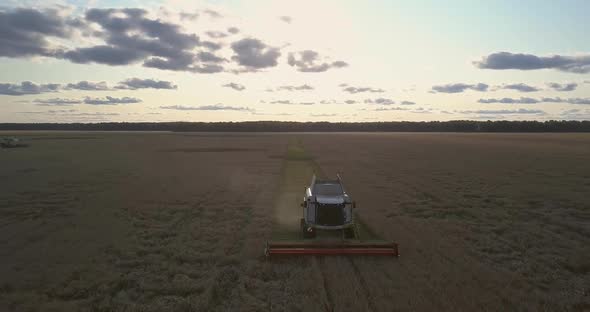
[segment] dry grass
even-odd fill
[[[0,151],[0,264],[0,310],[33,311],[218,311],[301,310],[311,311],[467,310],[582,310],[590,308],[590,200],[590,135],[346,134],[216,134],[39,132],[16,134],[34,139],[30,148]],[[292,227],[291,219],[299,213],[300,194],[312,171],[342,172],[349,191],[359,203],[359,213],[375,233],[400,243],[402,256],[399,260],[367,258],[298,258],[267,262],[262,255],[264,241]],[[288,143],[299,140],[302,150],[288,149]]]

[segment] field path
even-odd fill
[[[366,282],[354,260],[346,257],[307,257],[303,260],[313,269],[313,277],[317,280],[314,284],[323,295],[323,301],[322,305],[326,311],[373,311],[377,310],[374,305]],[[305,151],[301,141],[296,139],[289,144],[284,160],[280,187],[275,204],[275,226],[273,230],[273,239],[300,239],[299,221],[302,216],[302,211],[297,204],[301,201],[304,187],[308,185],[313,174],[323,178],[324,174],[321,169]]]

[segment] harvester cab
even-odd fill
[[[302,234],[303,238],[314,238],[317,230],[334,231],[342,231],[343,235],[347,238],[353,239],[357,236],[353,219],[353,209],[356,205],[351,198],[346,192],[339,174],[336,180],[318,180],[314,174],[309,187],[305,187],[305,195],[301,204],[303,208],[303,217],[300,221]]]
[[[380,255],[399,256],[397,244],[389,241],[369,239],[360,235],[358,225],[355,221],[354,210],[357,206],[345,189],[341,178],[338,174],[336,179],[319,179],[314,176],[309,186],[305,186],[305,193],[301,204],[303,216],[300,220],[301,236],[300,240],[293,240],[271,241],[266,244],[265,253],[267,257],[274,255]]]

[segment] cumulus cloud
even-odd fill
[[[281,54],[278,48],[268,46],[258,39],[246,38],[231,44],[231,47],[234,52],[232,59],[238,62],[238,64],[254,70],[264,68],[277,66],[277,61]]]
[[[228,33],[232,34],[236,34],[240,32],[240,30],[236,27],[229,27],[227,30]]]
[[[538,56],[530,54],[526,54],[505,52],[497,52],[482,58],[482,60],[474,62],[474,65],[480,68],[485,69],[504,70],[508,69],[525,70],[554,69],[567,72],[578,73],[586,73],[590,72],[590,55],[564,56],[560,55],[544,56]]]
[[[224,87],[228,87],[233,89],[237,91],[242,91],[246,88],[243,85],[231,82],[232,83],[228,83],[221,86]]]
[[[280,16],[279,19],[284,22],[290,24],[292,22],[292,18],[289,16]]]
[[[395,104],[395,101],[392,100],[388,98],[378,98],[373,100],[371,99],[367,99],[363,102],[369,104],[390,105]]]
[[[129,90],[146,89],[150,88],[153,89],[177,89],[177,86],[172,83],[173,82],[159,80],[149,79],[131,78],[120,82],[116,89],[131,89]]]
[[[185,12],[181,12],[180,15],[179,14],[181,20],[188,20],[193,21],[199,18],[199,13],[198,12],[190,13]]]
[[[361,87],[356,87],[348,86],[343,89],[343,91],[353,94],[360,93],[368,92],[371,93],[380,93],[384,92],[384,90],[379,88]]]
[[[68,26],[80,22],[72,19],[67,19],[62,16],[61,12],[55,9],[49,9],[39,10],[27,8],[19,8],[11,10],[4,10],[0,11],[0,56],[9,57],[38,56],[54,56],[59,53],[60,49],[51,45],[47,39],[48,37],[65,38],[69,38],[72,33],[72,27]]]
[[[532,98],[526,97],[522,97],[518,99],[510,98],[502,98],[498,99],[494,98],[486,99],[479,99],[478,101],[479,103],[488,104],[494,103],[511,104],[535,104],[540,102],[539,100]]]
[[[277,100],[269,102],[271,104],[297,104],[293,102],[292,102],[289,100]]]
[[[576,89],[578,85],[577,83],[568,83],[564,84],[556,83],[547,83],[547,86],[552,89],[556,91],[560,91],[564,92],[568,91],[572,91]]]
[[[125,65],[143,62],[143,66],[167,70],[196,72],[197,73],[214,73],[224,71],[221,66],[204,61],[194,54],[193,50],[198,47],[214,50],[220,48],[219,44],[207,41],[201,41],[197,35],[184,33],[179,25],[147,17],[148,12],[142,9],[128,9],[91,9],[86,12],[85,17],[87,22],[100,27],[97,37],[103,38],[104,43],[95,46],[78,48],[61,53],[59,57],[78,63],[97,63],[109,65]]]
[[[229,35],[225,33],[220,31],[207,31],[206,34],[208,36],[215,39],[224,38],[228,36]]]
[[[281,86],[277,87],[277,90],[280,91],[284,90],[287,91],[297,91],[314,90],[314,88],[313,87],[306,84],[302,84],[304,85],[296,86],[289,85]]]
[[[549,97],[543,97],[539,99],[532,98],[526,97],[522,97],[518,99],[512,98],[506,98],[496,99],[492,98],[488,99],[482,99],[478,100],[479,103],[486,104],[496,103],[505,104],[526,104],[549,103],[555,103],[578,104],[590,104],[590,98],[571,98]]]
[[[545,112],[541,110],[535,109],[527,109],[509,110],[503,109],[501,110],[469,110],[459,111],[460,113],[467,114],[499,115],[518,114],[545,114]]]
[[[412,101],[403,101],[399,104],[404,105],[415,105],[416,103]]]
[[[75,99],[57,98],[52,98],[50,99],[36,99],[32,102],[36,103],[36,105],[41,106],[68,106],[76,104],[80,104],[83,102],[80,100]]]
[[[220,104],[215,104],[215,105],[193,106],[172,105],[168,106],[160,106],[161,109],[173,110],[190,111],[236,111],[253,112],[254,110],[250,108],[246,107],[241,107],[227,106]]]
[[[569,109],[562,112],[561,113],[561,118],[569,120],[590,120],[590,109],[584,109],[586,110],[578,109]]]
[[[590,98],[569,98],[565,99],[560,97],[550,98],[545,97],[541,99],[541,102],[554,103],[563,103],[574,104],[589,105],[590,103]]]
[[[106,82],[102,81],[103,82],[99,82],[79,81],[81,82],[74,83],[70,83],[65,86],[65,89],[70,90],[76,90],[95,91],[100,91],[109,90],[109,88]]]
[[[61,86],[58,84],[37,84],[29,81],[25,81],[20,84],[4,83],[0,83],[0,95],[7,95],[18,96],[32,94],[38,94],[52,92],[57,92]]]
[[[138,103],[142,102],[141,99],[131,97],[127,97],[117,98],[109,96],[104,97],[106,98],[93,98],[87,97],[83,100],[85,104],[96,105],[110,105],[127,104]]]
[[[455,83],[452,84],[440,85],[433,86],[432,89],[433,92],[444,93],[461,93],[467,90],[472,90],[482,92],[488,91],[489,85],[482,83],[475,84]]]
[[[315,114],[317,113],[312,113],[308,116],[315,117],[333,117],[338,115],[334,113],[323,113]]]
[[[375,109],[372,110],[375,111],[405,111],[409,110],[408,108],[398,107],[379,107]]]
[[[208,9],[204,10],[202,12],[207,15],[211,18],[222,18],[223,16],[222,14],[214,10]]]
[[[344,103],[349,104],[355,104],[358,102],[354,100],[345,100]]]
[[[503,89],[514,90],[522,92],[535,92],[540,91],[540,89],[536,87],[532,86],[522,83],[517,83],[515,84],[506,84],[499,87],[499,88]]]
[[[299,52],[289,53],[288,60],[288,64],[297,68],[298,71],[303,72],[324,72],[332,68],[341,68],[349,65],[345,62],[341,61],[327,62],[321,58],[318,52],[311,50],[305,50]]]

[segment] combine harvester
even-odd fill
[[[15,148],[28,147],[28,144],[26,144],[20,143],[19,139],[15,138],[0,138],[0,147],[5,148]]]
[[[380,240],[363,240],[359,232],[359,226],[355,221],[353,210],[357,206],[345,190],[341,178],[338,174],[336,180],[318,180],[314,175],[310,186],[305,188],[304,200],[301,204],[303,211],[303,217],[300,221],[302,239],[297,241],[271,241],[266,244],[265,253],[267,257],[278,255],[383,255],[399,257],[398,245],[392,242]]]

